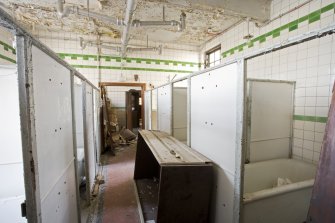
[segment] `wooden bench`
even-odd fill
[[[199,153],[167,134],[159,131],[153,131],[143,130],[139,132],[135,165],[134,178],[139,199],[143,215],[145,221],[153,220],[157,223],[202,223],[209,222],[209,211],[210,201],[213,179],[213,167],[211,161]]]

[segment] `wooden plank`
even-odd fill
[[[328,121],[326,127],[318,169],[314,186],[308,215],[307,222],[316,223],[331,223],[335,222],[335,94],[334,90],[335,86],[334,84],[332,100],[328,116]]]
[[[194,164],[197,163],[202,163],[200,164],[206,163],[210,163],[211,161],[206,157],[189,147],[172,136],[167,134],[167,133],[156,131],[152,133],[155,134],[163,143],[166,146],[170,149],[174,150],[177,154],[180,154],[182,160],[186,162]]]
[[[143,130],[138,132],[142,135],[142,136],[152,153],[155,157],[159,164],[166,163],[180,163],[180,160],[179,160],[174,156],[170,153],[170,151],[166,149],[166,148],[162,143],[151,131]]]
[[[181,165],[186,164],[194,164],[192,165],[210,163],[211,161],[202,155],[196,152],[190,148],[173,137],[164,132],[156,131],[142,130],[139,132],[143,137],[143,138],[157,160],[160,164],[165,165],[172,165],[177,164]]]

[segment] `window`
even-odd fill
[[[205,53],[205,68],[212,67],[217,65],[221,63],[221,45],[218,45]]]

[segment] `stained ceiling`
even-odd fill
[[[138,19],[143,21],[152,20],[157,21],[162,19],[163,5],[165,8],[165,20],[178,20],[182,12],[186,13],[186,28],[183,32],[178,32],[176,27],[169,26],[143,27],[132,27],[130,33],[131,39],[146,40],[148,34],[149,40],[165,43],[174,43],[197,46],[201,45],[206,41],[234,24],[248,17],[257,21],[266,21],[269,17],[269,11],[271,0],[169,0],[137,0],[133,19]],[[31,29],[46,29],[52,31],[57,31],[72,32],[80,34],[98,34],[112,38],[120,39],[123,27],[107,23],[99,20],[73,14],[61,19],[58,18],[56,8],[57,4],[57,0],[3,0],[4,4],[7,10],[21,23]],[[89,2],[89,11],[106,15],[115,18],[124,18],[126,4],[126,0],[65,0],[65,6],[77,6],[86,10]]]

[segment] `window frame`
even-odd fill
[[[218,45],[205,52],[205,58],[204,67],[207,68],[215,66],[221,63],[221,44]],[[219,50],[219,58],[215,58],[215,52],[216,54]],[[210,60],[211,56],[212,54],[214,58],[214,61],[212,61]]]

